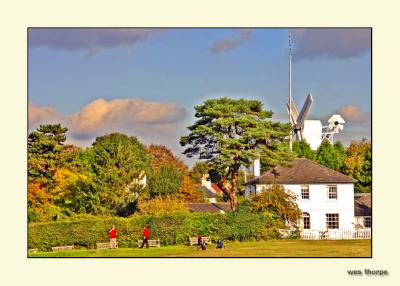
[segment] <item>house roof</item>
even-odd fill
[[[295,158],[290,164],[290,166],[282,167],[284,166],[278,166],[272,170],[264,173],[259,177],[255,177],[245,183],[246,185],[263,184],[304,184],[337,183],[356,183],[357,181],[350,177],[328,168],[306,158]]]
[[[187,205],[186,205],[191,211],[198,212],[210,212],[217,213],[226,212],[231,210],[230,205],[230,203],[187,203]]]
[[[201,191],[202,193],[203,191],[204,196],[208,198],[216,198],[217,196],[217,194],[213,192],[204,186],[199,185],[195,185],[195,187],[196,189]]]
[[[355,211],[354,215],[357,216],[371,216],[372,212],[371,198],[371,194],[369,193],[361,195],[355,194],[354,203],[354,207]]]
[[[223,193],[222,191],[217,184],[213,183],[211,183],[211,187],[215,190],[218,195],[219,193],[219,195]]]

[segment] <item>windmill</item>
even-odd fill
[[[313,96],[309,93],[299,114],[295,104],[292,99],[291,68],[292,46],[290,33],[289,35],[289,98],[286,106],[289,114],[289,121],[292,127],[289,136],[289,148],[292,149],[292,140],[293,138],[298,141],[304,140],[310,144],[311,149],[316,150],[324,139],[333,142],[333,135],[339,133],[343,128],[344,120],[339,114],[332,115],[328,120],[328,126],[322,126],[321,120],[307,120],[313,101]]]
[[[321,143],[322,137],[322,124],[320,120],[307,120],[312,104],[313,98],[311,94],[309,94],[306,99],[304,104],[299,114],[295,104],[293,101],[287,104],[287,108],[290,115],[290,122],[292,127],[291,132],[292,137],[297,141],[305,140],[310,146],[315,151]]]

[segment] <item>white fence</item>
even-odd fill
[[[362,229],[358,230],[329,230],[325,231],[311,230],[303,230],[301,233],[301,239],[308,240],[320,240],[324,239],[329,240],[352,239],[371,239],[371,229]]]

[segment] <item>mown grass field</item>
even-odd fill
[[[92,250],[80,249],[68,251],[56,252],[42,252],[28,255],[31,257],[371,257],[371,240],[323,240],[319,241],[303,240],[270,240],[268,241],[246,242],[229,242],[225,243],[226,248],[221,250],[215,249],[215,244],[207,246],[207,251],[198,250],[198,246],[187,246],[183,245],[171,246],[163,246],[159,248],[140,249],[138,248],[123,248],[106,250]]]

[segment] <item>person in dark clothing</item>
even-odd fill
[[[139,247],[142,248],[143,248],[144,244],[146,244],[146,248],[150,247],[149,246],[148,241],[149,235],[150,237],[150,232],[148,228],[147,227],[146,225],[143,230],[143,241],[141,246]]]
[[[205,244],[201,235],[198,235],[198,244],[202,250],[206,250],[206,248]]]
[[[216,247],[217,249],[221,249],[224,248],[223,242],[220,238],[217,242],[217,246]]]

